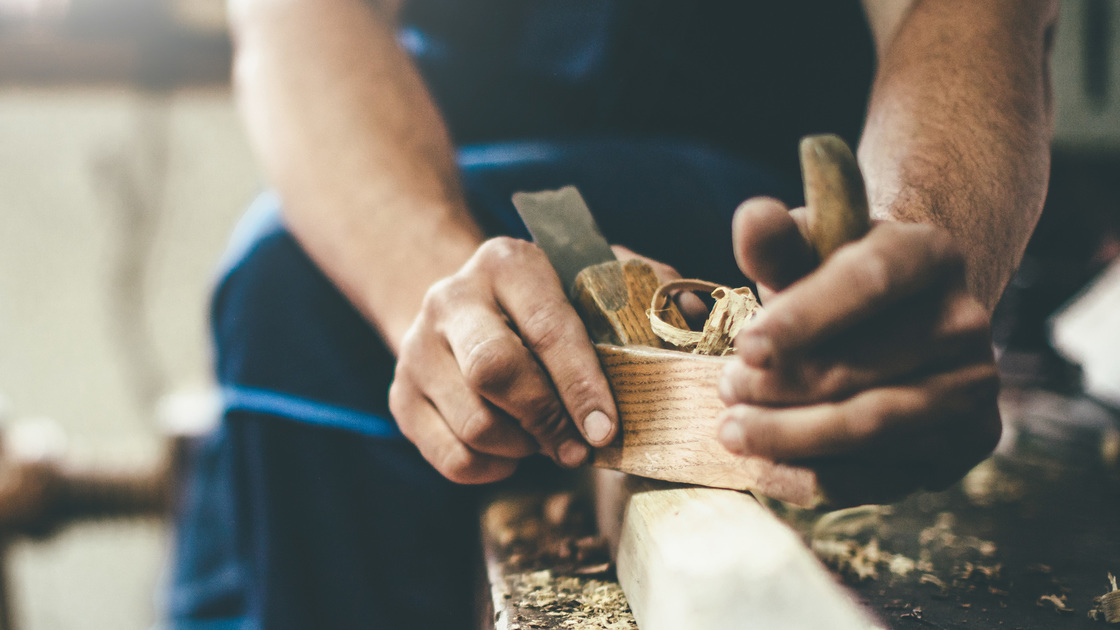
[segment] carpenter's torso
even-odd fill
[[[401,41],[414,55],[459,144],[508,139],[609,135],[674,136],[703,141],[788,171],[796,167],[796,141],[802,134],[837,131],[854,143],[862,122],[873,65],[873,44],[857,0],[411,0],[405,5]]]

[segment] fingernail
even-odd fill
[[[736,352],[742,361],[749,365],[762,368],[767,367],[773,352],[773,346],[769,338],[760,332],[746,331],[737,337],[735,345]]]
[[[745,441],[746,437],[743,429],[738,422],[732,419],[728,419],[722,425],[719,432],[719,442],[729,451],[736,454],[746,454]]]
[[[579,440],[573,439],[562,444],[558,451],[558,455],[561,462],[564,466],[571,468],[575,468],[584,462],[589,452],[588,446]]]
[[[608,416],[603,412],[599,410],[593,410],[585,419],[583,423],[583,427],[585,434],[590,441],[597,444],[603,442],[611,432],[612,428],[612,424]]]

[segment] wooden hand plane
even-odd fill
[[[757,457],[735,455],[724,449],[717,439],[717,417],[724,407],[716,391],[723,367],[735,357],[704,356],[670,349],[653,333],[648,314],[658,281],[652,267],[640,260],[617,261],[578,191],[570,186],[554,191],[514,194],[514,204],[536,242],[547,255],[587,327],[617,403],[621,428],[613,444],[593,450],[593,465],[645,477],[712,487],[755,491],[774,498],[807,507],[826,501],[812,471]],[[865,234],[870,224],[863,180],[851,150],[837,136],[816,136],[803,139],[800,149],[809,216],[808,237],[822,262],[838,247]],[[688,328],[682,315],[671,305],[659,315],[674,326]]]

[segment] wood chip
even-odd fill
[[[752,319],[762,308],[753,293],[748,287],[733,289],[701,280],[676,280],[660,286],[654,294],[648,314],[653,332],[660,338],[679,349],[698,354],[719,356],[729,354],[733,349],[734,340],[744,324]],[[715,303],[701,331],[684,330],[665,322],[660,316],[672,294],[682,291],[710,291]]]
[[[1067,614],[1075,611],[1067,605],[1067,596],[1063,595],[1050,594],[1040,596],[1035,605],[1041,607],[1050,607],[1056,612],[1063,614]]]

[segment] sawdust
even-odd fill
[[[734,340],[744,324],[752,319],[762,308],[749,287],[733,289],[701,280],[677,280],[661,285],[654,294],[648,314],[653,332],[660,338],[679,349],[705,355],[725,355],[732,352]],[[709,291],[715,302],[701,331],[684,330],[664,321],[660,316],[665,309],[672,294],[683,291]]]
[[[576,630],[636,630],[637,626],[629,609],[620,586],[615,582],[609,582],[575,576],[554,576],[550,569],[507,576],[507,583],[512,597],[520,602],[520,609],[528,609],[509,622],[509,630],[524,630],[538,628],[560,628]],[[541,616],[545,619],[536,620],[532,618]]]
[[[892,557],[888,564],[888,567],[891,573],[900,577],[905,577],[915,570],[917,564],[915,560],[903,555],[899,554]]]
[[[592,534],[593,526],[588,518],[591,513],[586,497],[578,497],[569,491],[551,495],[538,502],[512,501],[494,501],[485,515],[485,525],[497,547],[505,588],[504,595],[505,605],[499,606],[498,617],[506,622],[497,626],[510,630],[633,630],[637,627],[619,585],[615,582],[606,542],[603,538]]]
[[[826,564],[845,577],[860,581],[880,579],[880,569],[884,569],[892,575],[904,577],[915,570],[918,563],[913,559],[901,554],[895,554],[882,550],[878,539],[873,537],[867,545],[861,545],[852,540],[818,539],[811,540],[811,547],[815,554]]]
[[[811,548],[820,559],[846,580],[853,583],[884,579],[905,579],[913,573],[918,573],[917,584],[935,587],[937,597],[947,597],[951,590],[972,591],[986,587],[993,595],[1006,594],[992,584],[1001,578],[1002,564],[986,562],[996,554],[997,548],[993,542],[972,536],[960,536],[954,532],[955,518],[950,512],[939,512],[933,524],[917,533],[916,538],[920,548],[917,558],[884,549],[879,538],[872,533],[882,530],[883,517],[891,513],[889,506],[862,506],[824,514],[813,526],[809,540]],[[932,561],[935,553],[943,553],[948,548],[971,555],[971,560],[955,562],[951,574],[938,575]]]

